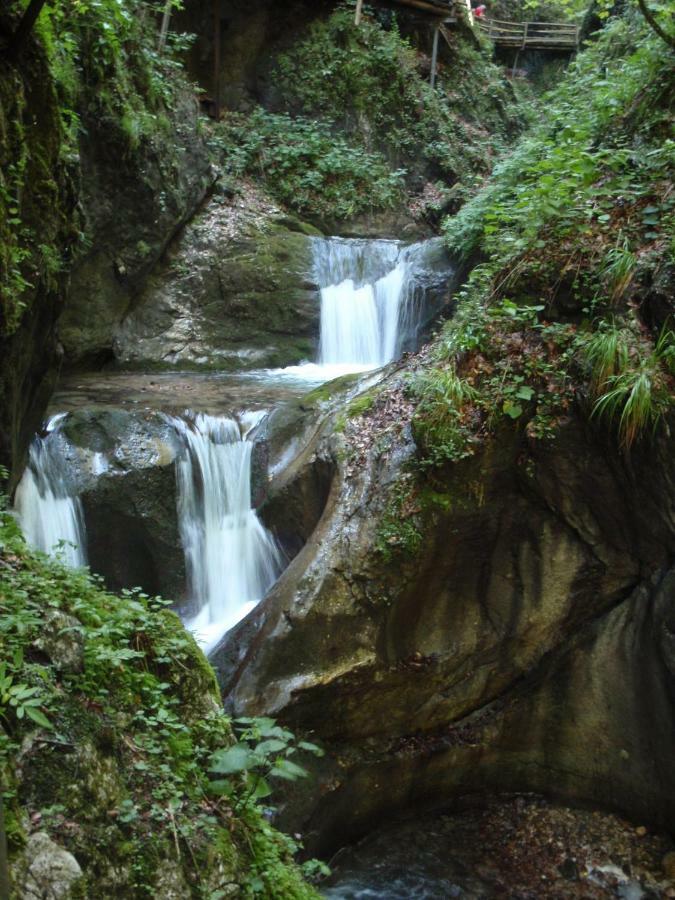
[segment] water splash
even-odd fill
[[[187,569],[189,594],[198,611],[186,624],[207,653],[214,648],[222,636],[250,611],[262,598],[279,575],[282,567],[281,553],[273,537],[264,527],[251,505],[251,479],[253,443],[247,439],[257,423],[254,417],[243,415],[241,424],[233,419],[200,414],[188,419],[172,418],[174,426],[185,442],[186,452],[177,464],[179,522]]]
[[[86,565],[86,535],[81,500],[75,493],[70,479],[67,455],[68,444],[61,430],[61,424],[66,414],[60,414],[51,418],[47,424],[45,436],[36,436],[31,444],[28,463],[16,491],[15,507],[23,533],[29,545],[59,559],[71,567],[81,567]]]

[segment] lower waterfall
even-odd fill
[[[253,443],[246,438],[252,424],[244,416],[240,422],[233,419],[200,414],[190,419],[172,418],[174,426],[185,442],[186,452],[177,464],[179,525],[186,561],[189,596],[199,611],[186,623],[206,653],[212,650],[226,631],[232,627],[260,601],[278,576],[282,567],[282,555],[274,539],[261,522],[251,504],[251,464]]]
[[[58,558],[71,567],[81,567],[87,565],[85,529],[81,501],[71,490],[68,473],[68,462],[64,451],[66,442],[61,436],[59,427],[64,415],[60,414],[51,418],[47,424],[45,436],[35,436],[30,448],[28,463],[16,491],[15,507],[24,536],[30,546]]]

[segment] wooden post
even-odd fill
[[[362,15],[363,4],[363,0],[357,0],[356,6],[355,19],[355,25],[359,25],[361,21]]]
[[[435,88],[438,50],[439,36],[439,26],[436,26],[434,33],[431,67],[430,83],[432,88]]]
[[[166,0],[162,20],[158,45],[158,52],[160,52],[164,49],[166,42],[173,3],[173,0]]]
[[[216,121],[220,121],[221,101],[220,87],[221,79],[221,25],[220,0],[214,0],[213,5],[214,33],[214,116]]]
[[[9,53],[10,58],[16,59],[20,53],[42,9],[45,4],[46,0],[30,0],[27,8],[10,42]]]
[[[523,38],[522,49],[525,49],[527,40],[528,32],[528,23],[526,22],[524,26],[523,34]]]

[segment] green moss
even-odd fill
[[[372,409],[375,401],[375,394],[370,392],[366,392],[350,402],[347,408],[347,416],[350,418],[356,418],[363,415]]]
[[[413,473],[404,473],[391,489],[388,501],[379,521],[375,545],[378,552],[386,562],[399,558],[414,557],[419,550],[423,539],[420,518],[421,508],[419,504],[419,484]]]

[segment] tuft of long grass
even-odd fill
[[[608,383],[611,378],[618,375],[627,369],[629,364],[629,346],[626,332],[613,321],[605,324],[588,339],[585,348],[586,360],[590,367],[591,373],[590,385],[593,394],[598,395]]]
[[[599,397],[594,407],[593,414],[601,415],[612,421],[618,420],[618,429],[621,447],[629,449],[638,437],[650,427],[655,428],[663,412],[663,405],[660,401],[653,371],[644,363],[639,369],[625,371],[610,377],[607,383],[611,388]]]
[[[649,355],[629,354],[626,336],[612,326],[597,333],[589,342],[587,353],[592,366],[592,388],[597,396],[592,415],[598,415],[618,423],[618,430],[621,446],[627,449],[648,429],[654,430],[667,409],[675,400],[669,392],[663,368],[675,375],[675,332],[663,328]]]
[[[457,411],[477,399],[477,391],[458,375],[454,367],[444,369],[433,369],[425,371],[415,376],[411,382],[411,391],[422,403],[445,406],[450,410]]]
[[[625,238],[622,242],[617,244],[607,252],[601,271],[602,277],[607,289],[608,296],[611,303],[615,304],[624,296],[632,282],[637,264],[637,257],[630,250],[628,242]]]

